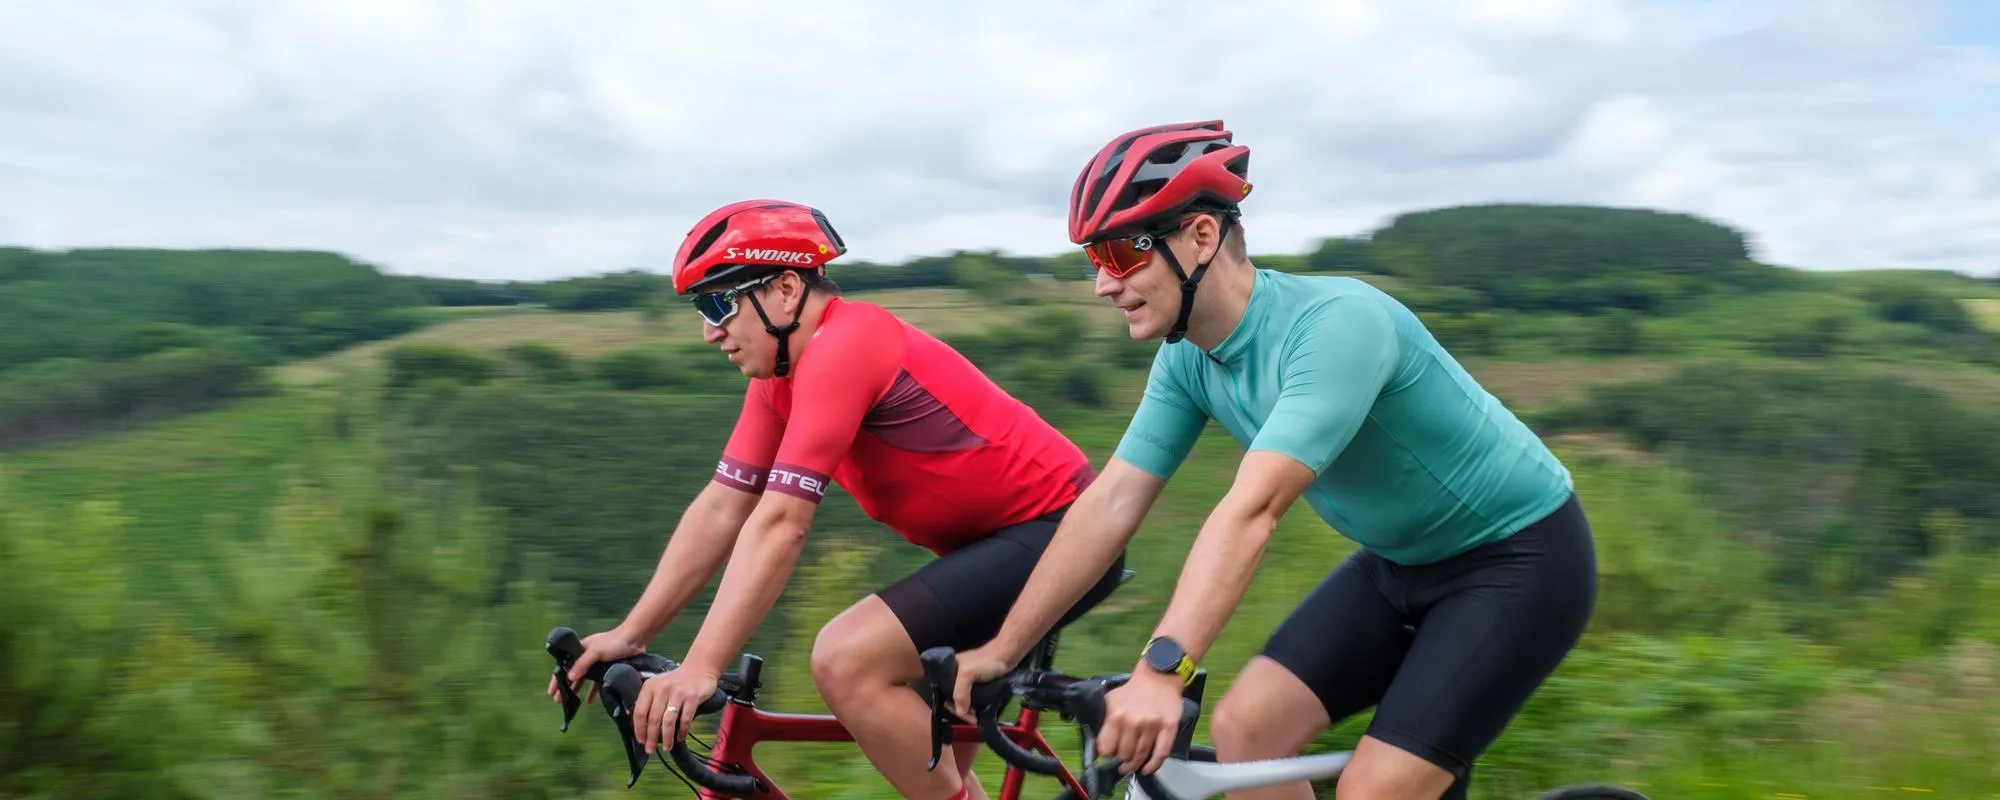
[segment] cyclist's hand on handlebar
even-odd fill
[[[1150,774],[1159,768],[1170,754],[1181,719],[1183,704],[1182,686],[1175,676],[1153,672],[1141,666],[1126,684],[1110,691],[1104,697],[1105,719],[1097,739],[1098,758],[1117,758],[1122,773]]]
[[[614,661],[645,653],[644,647],[614,629],[594,634],[580,640],[584,650],[568,671],[567,678],[573,690],[580,688],[588,670],[596,663]],[[551,675],[548,691],[551,698],[561,702],[555,677]],[[594,702],[599,689],[593,683],[585,702]]]
[[[952,690],[951,710],[962,720],[969,722],[976,721],[970,705],[971,688],[975,684],[998,679],[1008,674],[1013,665],[1002,660],[981,647],[956,654],[957,666],[957,681]]]
[[[645,682],[634,705],[632,717],[635,731],[646,753],[654,753],[656,744],[661,749],[671,748],[685,737],[700,705],[714,695],[718,687],[719,676],[683,665],[677,669],[654,676]]]

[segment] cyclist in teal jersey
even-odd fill
[[[1473,764],[1581,637],[1597,597],[1594,544],[1567,470],[1537,436],[1461,367],[1408,308],[1368,283],[1345,277],[1295,275],[1254,267],[1238,233],[1250,152],[1216,121],[1131,130],[1108,143],[1077,177],[1070,204],[1070,234],[1099,270],[1096,291],[1122,311],[1134,340],[1162,338],[1141,403],[1109,465],[1072,507],[995,639],[961,657],[956,709],[967,714],[970,683],[1002,676],[1120,554],[1211,418],[1246,450],[1234,483],[1199,531],[1167,609],[1142,651],[1131,682],[1110,694],[1099,752],[1143,773],[1157,769],[1172,743],[1184,685],[1245,592],[1268,539],[1289,507],[1301,497],[1327,524],[1362,545],[1304,597],[1217,705],[1210,727],[1220,761],[1296,756],[1320,731],[1373,706],[1375,715],[1337,789],[1342,800],[1463,798]],[[1310,798],[1304,784],[1250,792],[1245,797]]]

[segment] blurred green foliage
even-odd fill
[[[561,736],[540,641],[555,624],[590,632],[614,623],[642,589],[683,507],[707,481],[740,402],[743,379],[708,347],[661,343],[589,357],[534,341],[486,351],[410,341],[381,348],[376,370],[328,387],[278,387],[264,367],[407,330],[444,307],[538,303],[572,311],[658,306],[661,277],[634,271],[530,285],[393,277],[324,254],[0,251],[0,381],[0,540],[0,796],[28,798],[627,797],[615,734],[593,705]],[[2000,408],[1994,338],[1960,300],[2000,297],[1996,283],[1937,273],[1812,274],[1756,263],[1736,232],[1696,219],[1637,210],[1494,206],[1406,214],[1371,237],[1328,239],[1310,253],[1257,258],[1273,269],[1362,275],[1413,305],[1472,370],[1551,439],[1573,472],[1598,536],[1600,603],[1585,641],[1479,765],[1477,798],[1514,798],[1566,783],[1613,780],[1664,798],[1991,797],[2000,788]],[[1089,309],[1043,304],[1019,323],[946,338],[1102,462],[1117,442],[1156,344],[1130,342]],[[787,710],[822,711],[807,669],[815,631],[835,613],[929,557],[866,519],[842,491],[825,499],[799,570],[750,648],[768,658],[766,702]],[[1241,449],[1211,429],[1143,527],[1129,557],[1140,577],[1066,634],[1060,663],[1079,672],[1126,670],[1169,595],[1195,531],[1230,481]],[[1353,546],[1307,513],[1283,521],[1253,587],[1207,660],[1215,698],[1276,623]],[[847,265],[835,276],[857,300],[887,288],[960,285],[990,303],[1030,303],[1024,282],[1086,279],[1082,261],[963,253],[895,265]],[[850,744],[770,744],[757,755],[795,797],[876,798],[890,793]],[[671,657],[692,638],[712,586],[653,643]],[[1322,735],[1321,748],[1352,747],[1367,714]],[[636,792],[686,792],[654,763]],[[978,774],[996,792],[1001,765],[987,753]],[[1074,732],[1050,720],[1052,735],[1073,760]]]

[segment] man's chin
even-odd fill
[[[1137,320],[1127,319],[1128,336],[1131,340],[1137,342],[1144,342],[1163,338],[1166,329],[1158,321],[1153,319],[1148,315],[1142,315]]]

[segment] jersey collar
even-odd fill
[[[813,332],[807,341],[807,346],[797,355],[793,358],[792,375],[785,376],[788,383],[789,378],[796,374],[797,370],[806,358],[810,356],[812,350],[810,343],[820,337],[836,314],[844,304],[845,298],[838,296],[828,297],[826,305],[818,322]]]
[[[1253,270],[1253,287],[1243,315],[1235,327],[1207,356],[1212,360],[1225,365],[1231,365],[1242,360],[1258,335],[1258,331],[1265,323],[1265,303],[1261,301],[1263,296],[1271,291],[1265,269],[1258,268]]]

